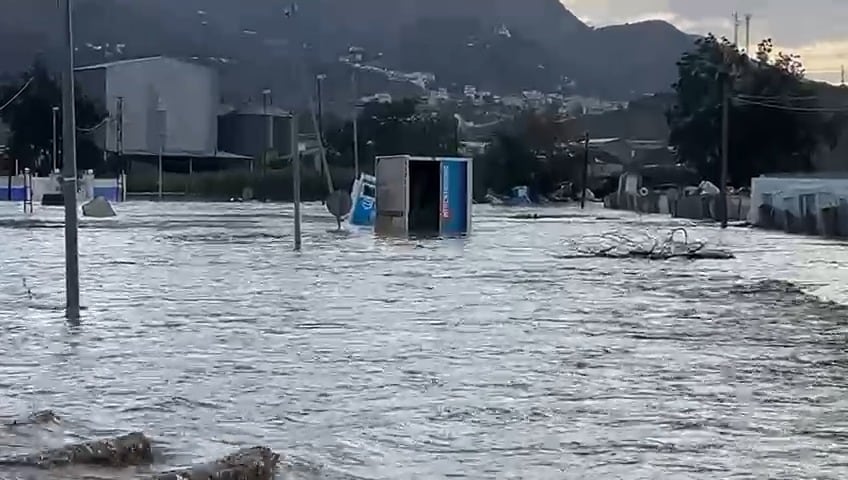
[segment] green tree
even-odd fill
[[[720,175],[722,104],[723,86],[725,82],[732,98],[729,114],[729,134],[728,165],[730,182],[737,185],[747,185],[752,177],[768,172],[789,172],[810,170],[812,154],[822,145],[833,147],[837,138],[836,133],[842,122],[841,116],[824,113],[816,100],[813,85],[804,78],[804,69],[797,56],[775,52],[770,38],[762,41],[753,57],[746,56],[727,40],[710,35],[697,41],[694,49],[684,54],[678,63],[678,80],[673,86],[676,93],[676,105],[666,114],[670,130],[670,144],[676,148],[680,158],[691,165],[704,177],[718,184]]]
[[[36,60],[29,70],[21,75],[19,80],[0,87],[0,105],[5,103],[20,91],[29,83],[20,95],[0,113],[0,117],[10,128],[9,152],[13,158],[17,158],[21,167],[36,168],[38,159],[42,152],[49,156],[52,152],[53,132],[52,126],[53,106],[61,106],[62,93],[60,85],[40,60]],[[75,104],[77,125],[77,165],[79,169],[98,169],[102,164],[102,154],[91,138],[89,131],[100,124],[106,116],[77,89]],[[62,151],[61,110],[57,118],[58,151]]]
[[[369,103],[364,106],[358,118],[359,146],[359,156],[363,170],[370,171],[371,161],[374,155],[408,154],[426,156],[441,156],[456,155],[456,120],[444,114],[419,110],[420,102],[410,99],[388,103]],[[341,166],[353,166],[353,122],[336,120],[329,122],[325,133],[329,159],[331,163]]]

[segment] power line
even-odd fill
[[[779,110],[786,111],[814,113],[837,113],[848,112],[848,106],[840,107],[806,107],[783,105],[752,100],[748,100],[742,97],[737,96],[733,98],[735,102],[745,105],[757,106]]]
[[[798,96],[776,95],[760,95],[738,94],[735,98],[740,98],[748,100],[759,100],[763,101],[768,100],[794,101],[811,100],[817,100],[820,98],[816,95]]]
[[[34,80],[34,77],[31,77],[18,92],[14,95],[5,103],[0,107],[0,113],[13,103],[16,99],[22,95]]]
[[[92,127],[88,128],[77,127],[77,131],[81,133],[89,133],[93,132],[103,126],[109,119],[108,115],[96,125]]]

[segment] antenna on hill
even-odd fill
[[[846,84],[845,83],[845,67],[844,65],[845,64],[841,65],[841,79],[840,84],[843,88]]]

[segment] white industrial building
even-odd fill
[[[217,71],[203,65],[166,57],[154,57],[125,60],[76,68],[76,80],[84,94],[97,103],[109,113],[107,123],[96,134],[97,141],[107,152],[135,156],[159,155],[162,140],[164,155],[171,157],[226,157],[230,155],[217,151],[218,137],[217,115],[220,97]]]

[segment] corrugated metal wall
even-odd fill
[[[216,71],[204,66],[167,58],[157,58],[148,60],[131,62],[119,62],[106,66],[105,102],[111,118],[117,119],[117,98],[123,96],[123,149],[124,153],[139,152],[158,153],[163,122],[165,125],[165,151],[169,154],[196,154],[213,156],[217,149],[217,112],[220,95]],[[108,151],[116,151],[117,121],[110,121],[106,134],[106,146]],[[165,109],[164,120],[156,109],[161,105]]]

